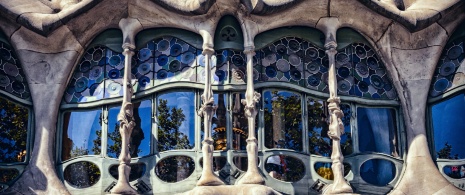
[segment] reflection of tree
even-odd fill
[[[27,139],[28,111],[28,110],[17,105],[7,100],[0,98],[0,162],[21,162],[25,160]]]
[[[458,154],[456,154],[453,156],[451,156],[452,149],[452,145],[448,144],[448,142],[446,142],[443,148],[438,151],[437,154],[438,158],[443,159],[459,159],[458,156]]]
[[[167,106],[168,100],[160,99],[157,109],[158,113],[157,120],[158,118],[158,140],[157,145],[159,151],[164,151],[176,149],[190,149],[191,147],[188,137],[183,133],[179,132],[179,128],[185,119],[185,116],[181,108],[172,107],[171,109]]]
[[[168,182],[175,182],[180,181],[185,179],[190,175],[191,175],[195,168],[195,165],[193,159],[185,156],[175,156],[173,157],[169,157],[158,162],[155,171],[158,177],[162,180]]]
[[[100,170],[97,165],[94,164],[89,162],[82,161],[80,162],[74,163],[67,166],[64,171],[64,179],[69,183],[75,187],[80,188],[85,188],[90,186],[94,184],[99,180],[100,176]]]

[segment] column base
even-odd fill
[[[125,175],[129,175],[130,170],[131,170],[130,166],[129,166],[125,164],[120,164],[118,168],[119,174],[119,178],[118,180],[116,185],[112,188],[111,193],[111,194],[115,194],[132,195],[138,194],[136,190],[130,186],[130,185],[126,178],[120,178],[121,177],[125,177]]]

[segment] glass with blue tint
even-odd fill
[[[194,147],[195,133],[195,96],[194,92],[186,91],[182,92],[177,92],[165,93],[157,97],[157,102],[158,140],[157,144],[159,152],[178,149],[191,149]]]
[[[465,137],[465,124],[462,122],[465,121],[465,97],[463,93],[454,97],[439,103],[433,105],[432,110],[432,119],[434,135],[434,141],[436,153],[436,158],[443,159],[465,159],[465,144],[462,142]]]
[[[399,157],[398,153],[397,138],[397,130],[396,123],[395,110],[388,108],[363,108],[361,107],[357,109],[358,134],[359,142],[359,148],[360,152],[375,152],[382,153],[396,157]]]
[[[266,139],[265,146],[268,148],[283,148],[301,151],[303,147],[302,142],[302,119],[301,98],[300,94],[284,91],[266,91],[264,94],[264,117],[265,141]]]
[[[396,171],[395,166],[391,161],[380,159],[372,159],[365,162],[364,162],[360,168],[360,175],[365,182],[375,185],[380,186],[385,186],[394,179],[396,175]]]
[[[26,154],[27,134],[28,121],[29,113],[28,109],[22,107],[12,102],[2,98],[0,98],[0,163],[24,162]]]
[[[465,164],[461,164],[463,165],[452,165],[444,166],[443,170],[446,175],[454,179],[465,179]]]
[[[145,101],[133,103],[133,109],[134,117],[136,125],[133,130],[131,136],[130,149],[131,157],[141,157],[150,154],[150,146],[151,124],[152,126],[151,119],[152,114],[151,109],[151,100],[143,100]],[[121,107],[110,107],[108,114],[108,136],[107,155],[110,157],[117,158],[121,151],[121,138],[119,130],[119,121],[117,121],[117,116],[120,111]]]
[[[217,108],[215,114],[213,115],[211,128],[214,150],[226,150],[227,148],[226,124],[226,114],[227,110],[226,105],[226,94],[224,93],[217,93],[219,94],[214,94],[214,98],[215,102],[214,105],[218,107]],[[204,119],[202,116],[201,121],[201,141],[203,141],[204,137]]]
[[[102,129],[101,110],[100,109],[96,110],[80,111],[67,112],[64,114],[63,131],[62,156],[62,160],[66,160],[75,157],[85,155],[96,155],[100,154]]]
[[[248,137],[248,120],[245,116],[244,110],[245,108],[243,104],[241,102],[242,99],[245,99],[245,93],[233,93],[232,96],[232,113],[233,119],[232,117],[233,145],[233,149],[236,150],[246,150],[247,143],[246,140]],[[257,142],[259,142],[258,137],[258,114],[255,118],[255,133],[257,140]]]

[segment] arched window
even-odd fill
[[[432,156],[435,158],[441,173],[458,188],[465,190],[464,182],[465,178],[465,146],[461,140],[465,135],[465,126],[462,121],[464,120],[465,98],[464,93],[465,79],[465,53],[464,49],[465,41],[465,24],[461,24],[451,37],[443,50],[432,79],[429,96],[429,121]]]
[[[12,184],[22,173],[29,160],[31,134],[32,130],[32,102],[29,89],[25,75],[18,58],[15,53],[12,46],[8,42],[5,36],[0,31],[0,192]]]

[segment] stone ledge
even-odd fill
[[[199,194],[206,195],[280,195],[282,194],[278,192],[267,186],[262,185],[250,184],[243,184],[241,185],[232,185],[210,186],[198,186],[191,190],[183,193],[179,193],[179,195],[195,195]]]

